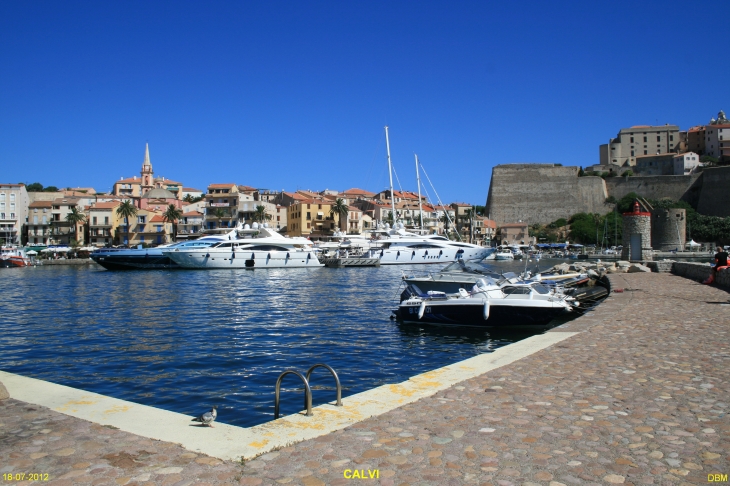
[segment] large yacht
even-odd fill
[[[250,227],[246,224],[243,230],[239,232],[239,240],[220,242],[207,248],[188,248],[172,247],[163,249],[163,254],[180,266],[186,268],[202,269],[225,268],[278,268],[301,267],[319,267],[324,266],[318,260],[311,241],[305,238],[297,237],[288,238],[281,235],[265,224],[261,225],[255,223]]]
[[[395,228],[386,228],[370,232],[373,236],[370,247],[371,256],[379,258],[381,265],[388,264],[420,264],[447,263],[462,259],[466,261],[479,261],[489,256],[494,249],[463,242],[452,241],[444,236],[435,234],[423,235],[407,232],[402,223],[398,223]]]
[[[231,241],[237,239],[237,228],[226,234],[218,235],[209,235],[193,240],[150,248],[101,248],[91,253],[90,258],[103,267],[108,270],[168,269],[181,268],[164,254],[162,250],[177,249],[207,248],[222,241]]]

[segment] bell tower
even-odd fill
[[[153,189],[153,176],[154,172],[150,161],[149,148],[148,143],[146,143],[145,154],[144,160],[141,171],[141,190],[142,194],[149,190]]]

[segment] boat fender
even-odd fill
[[[271,260],[271,253],[267,254],[269,255],[266,255],[266,259],[269,260]]]
[[[231,259],[235,259],[235,251],[232,251]]]
[[[383,257],[384,253],[384,250],[382,249],[381,248],[380,257]]]
[[[426,257],[428,254],[428,250],[426,250],[425,253]]]
[[[413,250],[412,253],[412,257],[415,256],[415,250]]]
[[[422,301],[419,307],[418,314],[419,321],[422,318],[425,312],[426,304],[426,300]]]
[[[210,257],[210,254],[208,253],[206,253],[205,257],[208,258]]]
[[[485,301],[484,305],[483,314],[484,320],[488,320],[489,318],[490,310],[490,306],[488,301]]]

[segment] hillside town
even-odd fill
[[[549,224],[533,214],[515,215],[512,219],[501,217],[505,204],[487,200],[487,208],[463,202],[435,204],[416,192],[385,189],[375,193],[364,189],[274,191],[232,182],[216,182],[201,190],[155,174],[147,144],[139,174],[116,180],[110,193],[98,192],[92,187],[65,188],[43,187],[39,184],[0,183],[0,239],[6,244],[37,246],[153,246],[228,231],[240,224],[267,223],[282,235],[320,240],[339,234],[359,235],[385,224],[393,224],[394,218],[411,230],[419,230],[484,246],[499,244],[533,244],[538,241],[530,233],[530,224]],[[599,147],[599,163],[576,169],[576,175],[610,177],[690,176],[717,165],[726,165],[730,160],[730,122],[721,110],[709,123],[681,131],[677,125],[652,126],[642,125],[621,129],[616,137]],[[553,164],[502,165],[525,172],[535,168],[553,167]],[[595,204],[587,212],[600,212],[593,207],[602,204],[606,194]],[[573,204],[576,213],[581,211],[581,203]],[[515,210],[521,201],[513,201]]]

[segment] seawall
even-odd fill
[[[706,263],[680,262],[673,262],[671,273],[696,281],[704,281],[710,276],[711,272],[710,264]],[[721,287],[730,288],[730,270],[722,270],[716,274],[715,284]]]

